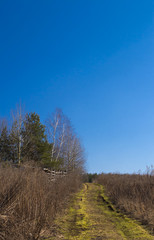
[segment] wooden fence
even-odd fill
[[[48,175],[51,180],[54,180],[61,177],[65,177],[67,174],[67,172],[65,171],[59,171],[51,170],[47,168],[43,168],[44,172]]]

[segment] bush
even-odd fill
[[[46,173],[44,173],[41,169],[28,167],[26,168],[14,168],[10,167],[4,168],[0,167],[0,240],[18,240],[16,239],[24,240],[35,240],[39,238],[40,234],[44,229],[49,227],[53,223],[56,213],[62,210],[67,200],[69,195],[77,190],[80,184],[80,179],[79,175],[74,173],[64,177],[59,178],[55,181],[51,181]]]
[[[109,197],[113,204],[122,211],[137,219],[138,220],[143,224],[148,226],[150,230],[154,233],[154,177],[150,174],[143,174],[145,175],[135,174],[131,175],[127,174],[119,175],[121,174],[100,174],[97,179],[97,183],[98,183],[102,184],[105,188],[105,192]]]

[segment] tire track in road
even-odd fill
[[[114,240],[123,240],[127,239],[134,240],[154,240],[154,236],[152,236],[136,221],[131,219],[120,213],[115,209],[107,198],[104,194],[103,186],[96,184],[91,184],[87,183],[83,185],[82,190],[76,194],[70,206],[62,216],[57,217],[55,222],[56,226],[56,232],[52,237],[47,239],[53,240],[51,239],[60,240],[60,239],[67,240],[101,240],[105,239]]]

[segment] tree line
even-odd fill
[[[78,137],[70,121],[66,115],[60,109],[56,109],[52,114],[45,122],[45,124],[41,123],[40,118],[38,114],[34,112],[24,113],[20,104],[12,114],[12,118],[11,122],[7,123],[5,119],[0,119],[0,163],[7,162],[21,165],[20,164],[33,161],[43,167],[51,168],[57,170],[61,170],[72,171],[76,169],[83,169],[85,160],[84,157],[84,150]]]

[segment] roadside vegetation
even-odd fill
[[[69,175],[58,178],[54,181],[50,181],[49,176],[39,168],[33,168],[29,166],[25,166],[24,168],[14,168],[10,167],[4,168],[0,168],[0,239],[3,240],[35,240],[40,238],[40,236],[44,235],[52,225],[55,218],[56,214],[61,212],[66,207],[70,197],[79,187],[81,183],[81,178],[79,173],[75,172],[69,174]]]
[[[98,175],[96,182],[103,185],[105,189],[105,193],[109,198],[116,208],[120,210],[121,212],[125,213],[129,216],[138,220],[144,225],[148,227],[151,233],[154,234],[154,170],[152,169],[145,174],[107,174],[101,173],[103,174]]]

